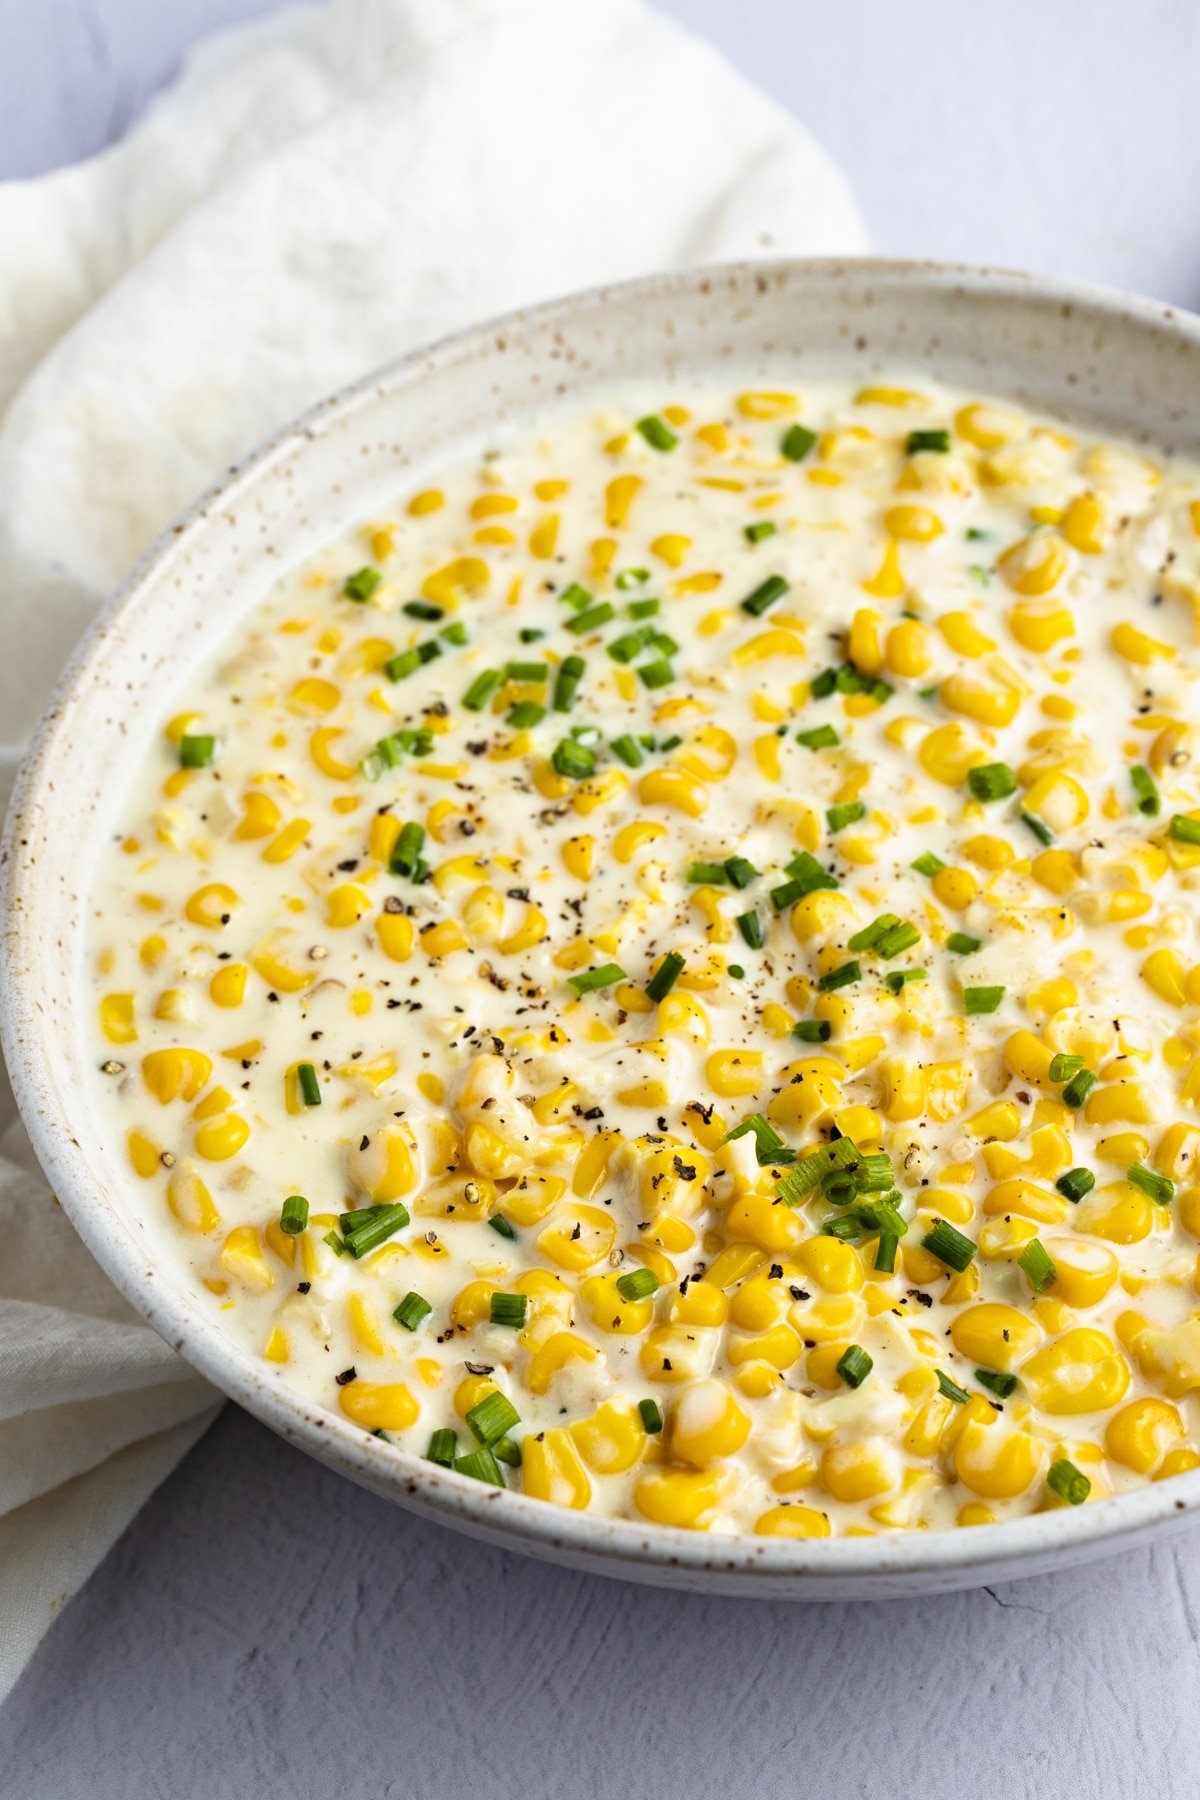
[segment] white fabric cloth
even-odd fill
[[[808,135],[703,44],[634,0],[334,0],[286,10],[208,41],[125,141],[91,162],[38,181],[0,186],[0,637],[0,802],[57,670],[100,601],[155,534],[226,465],[299,408],[411,346],[521,303],[662,267],[778,253],[855,254],[866,241],[845,179]],[[213,1415],[216,1396],[130,1312],[86,1255],[48,1191],[18,1123],[10,1123],[0,1149],[0,1696],[12,1683],[50,1619]]]

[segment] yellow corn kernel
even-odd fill
[[[800,1246],[797,1259],[810,1279],[827,1293],[840,1295],[858,1293],[864,1285],[865,1275],[861,1258],[853,1245],[824,1235],[819,1235],[809,1239]]]
[[[605,497],[605,523],[609,529],[619,529],[625,524],[633,501],[642,485],[641,478],[633,475],[623,475],[614,478],[607,486]]]
[[[1123,1396],[1131,1379],[1128,1365],[1107,1334],[1090,1327],[1076,1327],[1032,1356],[1021,1365],[1021,1380],[1035,1406],[1054,1415],[1068,1415],[1112,1408]]]
[[[178,1097],[189,1103],[195,1099],[210,1078],[212,1070],[212,1060],[200,1050],[188,1048],[170,1048],[149,1052],[142,1060],[142,1074],[147,1089],[163,1105]]]
[[[161,1153],[157,1145],[140,1131],[133,1130],[128,1133],[127,1144],[130,1160],[135,1172],[146,1180],[159,1171],[162,1165],[160,1159]]]
[[[999,566],[1010,587],[1024,596],[1047,594],[1065,574],[1070,559],[1063,539],[1057,533],[1047,530],[1038,530],[1008,548],[999,558]]]
[[[206,1185],[195,1172],[185,1167],[178,1167],[173,1170],[167,1185],[167,1201],[170,1210],[177,1221],[184,1229],[197,1233],[206,1233],[216,1229],[221,1223],[219,1212]]]
[[[786,1504],[768,1509],[757,1518],[754,1528],[755,1535],[792,1538],[823,1538],[831,1535],[831,1526],[827,1515],[813,1508],[799,1504]]]
[[[997,1302],[985,1302],[969,1308],[955,1317],[950,1329],[952,1343],[959,1353],[976,1364],[1006,1372],[1033,1352],[1042,1341],[1044,1334],[1036,1321],[1011,1307]]]
[[[246,1121],[234,1113],[226,1113],[206,1119],[197,1126],[195,1137],[195,1147],[198,1154],[210,1161],[224,1161],[235,1155],[244,1145],[250,1134],[250,1128]]]
[[[590,1267],[607,1255],[612,1248],[616,1233],[616,1224],[610,1213],[584,1204],[566,1206],[537,1238],[538,1249],[561,1268],[578,1272]]]
[[[134,1023],[134,997],[132,993],[109,993],[100,1002],[99,1013],[101,1029],[107,1041],[116,1044],[128,1043],[136,1040],[137,1032]]]
[[[1148,1084],[1132,1079],[1122,1079],[1093,1089],[1085,1102],[1084,1115],[1088,1123],[1097,1125],[1115,1123],[1149,1124],[1157,1122],[1157,1109],[1154,1095]]]
[[[969,769],[986,760],[984,752],[973,742],[963,726],[955,720],[930,730],[923,739],[918,750],[918,758],[925,773],[941,784],[952,787],[960,787],[966,779]]]
[[[220,1255],[221,1266],[226,1274],[254,1292],[263,1292],[273,1288],[275,1278],[265,1257],[261,1238],[255,1226],[246,1225],[233,1228],[226,1237]]]
[[[631,1401],[613,1400],[604,1403],[592,1414],[567,1428],[584,1463],[595,1473],[605,1475],[625,1472],[635,1464],[646,1450],[647,1437],[639,1415]]]
[[[720,1476],[717,1472],[669,1469],[642,1476],[634,1490],[634,1502],[641,1514],[655,1523],[696,1530],[708,1529],[720,1498]]]
[[[1173,660],[1177,654],[1173,646],[1153,638],[1139,630],[1127,621],[1123,621],[1111,629],[1110,640],[1114,652],[1123,659],[1137,666],[1146,666],[1159,662]]]
[[[756,1093],[764,1083],[765,1075],[762,1052],[737,1049],[723,1049],[710,1054],[706,1064],[706,1077],[709,1087],[723,1097],[739,1097]]]
[[[866,1317],[866,1306],[860,1294],[850,1292],[831,1295],[807,1302],[796,1302],[789,1310],[789,1322],[802,1340],[828,1344],[836,1340],[853,1341]]]
[[[903,620],[891,628],[887,636],[884,657],[885,665],[890,673],[909,679],[916,679],[927,673],[934,663],[933,641],[927,626],[916,620]]]
[[[955,428],[959,435],[978,448],[986,450],[997,449],[1017,436],[1023,430],[1023,422],[1018,415],[989,403],[972,403],[960,409],[955,420]]]
[[[670,807],[691,817],[701,817],[710,803],[703,782],[679,768],[659,768],[642,777],[638,787],[639,798],[645,805],[658,804]]]
[[[1097,1188],[1074,1209],[1073,1220],[1076,1230],[1116,1243],[1128,1244],[1144,1240],[1153,1228],[1153,1204],[1141,1190],[1123,1180]]]
[[[948,676],[939,689],[939,698],[950,709],[989,727],[1001,727],[1010,724],[1019,709],[1021,695],[1013,685],[991,685],[969,675],[956,673]]]
[[[973,1419],[966,1422],[954,1446],[953,1464],[956,1475],[972,1492],[986,1499],[1013,1499],[1026,1491],[1039,1473],[1045,1458],[1044,1448],[1027,1432]]]
[[[739,1451],[749,1435],[751,1422],[725,1383],[712,1379],[706,1379],[684,1387],[677,1400],[671,1425],[670,1448],[673,1457],[701,1470]]]
[[[901,1474],[898,1455],[894,1447],[881,1437],[868,1437],[856,1442],[829,1445],[822,1455],[820,1469],[821,1483],[833,1498],[844,1503],[854,1503],[877,1498],[898,1486]]]
[[[197,889],[185,903],[184,912],[189,921],[200,926],[215,929],[228,923],[231,915],[239,900],[237,893],[225,883],[212,883]]]
[[[415,929],[412,919],[405,914],[384,912],[376,916],[375,929],[381,947],[388,958],[396,962],[406,962],[411,955],[415,934]]]
[[[355,1423],[370,1431],[402,1432],[410,1428],[419,1418],[419,1406],[408,1387],[401,1383],[377,1384],[356,1380],[338,1389],[338,1403],[343,1413]]]
[[[1166,1452],[1184,1433],[1183,1421],[1176,1407],[1159,1397],[1144,1397],[1127,1403],[1108,1421],[1105,1431],[1105,1447],[1109,1457],[1141,1475],[1150,1475]]]
[[[359,1293],[352,1293],[347,1300],[347,1311],[353,1336],[361,1348],[369,1354],[380,1356],[385,1355],[385,1346],[377,1312],[369,1300]]]
[[[927,507],[910,504],[900,504],[889,508],[884,517],[884,527],[893,539],[923,543],[931,542],[943,533],[945,527],[937,514]]]
[[[585,1340],[570,1332],[556,1332],[546,1339],[531,1356],[526,1377],[527,1385],[532,1393],[541,1396],[548,1392],[554,1376],[573,1362],[596,1362],[599,1352]]]

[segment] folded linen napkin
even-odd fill
[[[278,423],[340,385],[417,344],[521,303],[662,267],[771,254],[853,254],[866,246],[861,222],[842,174],[795,122],[733,72],[712,49],[634,0],[337,0],[288,9],[205,42],[128,138],[93,161],[38,181],[0,186],[0,634],[20,651],[0,661],[0,801],[55,675],[96,607],[150,540],[198,490]],[[217,1396],[139,1321],[91,1261],[49,1193],[5,1092],[0,1104],[0,1480],[0,1698],[10,1687],[51,1618],[214,1414]]]

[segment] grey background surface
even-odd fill
[[[52,1631],[0,1716],[0,1795],[5,1800],[352,1800],[654,1795],[662,1800],[784,1796],[948,1800],[1058,1800],[1059,1795],[1190,1797],[1200,1792],[1200,1532],[1058,1577],[925,1601],[813,1608],[671,1595],[536,1566],[419,1523],[325,1472],[231,1407],[158,1494]],[[1192,0],[905,0],[664,0],[665,8],[711,37],[756,81],[807,120],[850,173],[880,251],[987,261],[1110,282],[1193,306],[1200,304],[1199,6]],[[0,177],[30,176],[93,152],[121,131],[203,30],[270,9],[270,0],[0,0]]]

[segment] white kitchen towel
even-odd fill
[[[269,430],[334,388],[421,342],[524,302],[663,267],[773,254],[855,254],[866,242],[846,181],[813,139],[706,46],[636,0],[334,0],[286,10],[206,42],[126,141],[91,162],[38,181],[0,186],[0,709],[0,802],[56,672],[106,593],[178,509]],[[136,1318],[91,1262],[49,1194],[10,1106],[0,1124],[0,1384],[0,1696],[9,1689],[53,1615],[212,1416],[216,1396]]]

